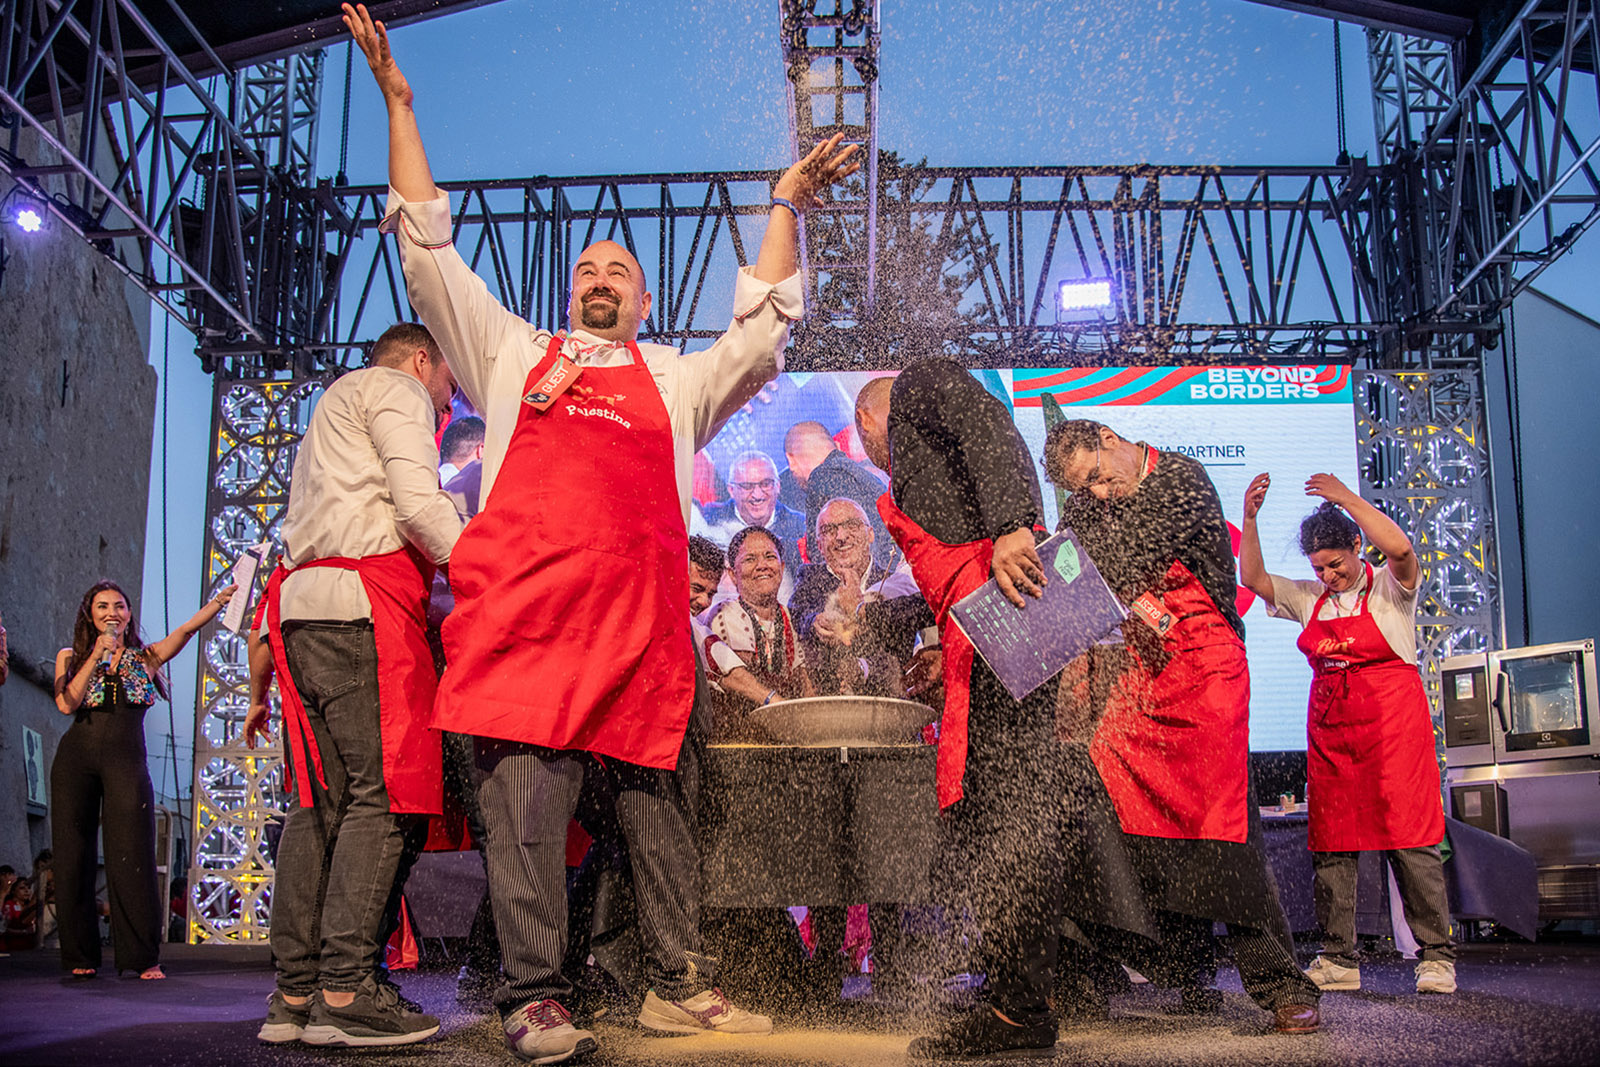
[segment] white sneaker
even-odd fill
[[[556,1001],[547,999],[527,1003],[504,1018],[503,1026],[507,1047],[519,1058],[539,1064],[550,1064],[568,1061],[587,1055],[598,1047],[592,1032],[575,1028],[571,1023],[569,1013]]]
[[[1349,967],[1338,963],[1320,954],[1304,972],[1320,989],[1327,991],[1351,991],[1360,989],[1361,981],[1359,967]]]
[[[1415,968],[1416,982],[1416,992],[1420,994],[1425,993],[1450,994],[1456,992],[1457,988],[1455,973],[1455,965],[1453,961],[1435,959],[1420,961]]]
[[[733,1006],[719,989],[713,988],[683,1000],[665,1001],[652,991],[648,993],[637,1019],[640,1026],[653,1031],[683,1034],[705,1032],[760,1035],[770,1034],[772,1027],[771,1018]]]

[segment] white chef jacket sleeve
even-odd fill
[[[450,497],[439,487],[437,477],[437,452],[430,429],[433,424],[432,411],[422,384],[400,376],[385,375],[377,381],[366,407],[367,426],[394,504],[396,523],[404,537],[435,564],[447,563],[462,524]]]
[[[467,400],[479,411],[487,410],[489,383],[496,361],[514,331],[529,332],[529,325],[491,296],[485,283],[469,268],[454,247],[448,195],[421,202],[407,201],[391,187],[380,231],[395,235],[409,300],[436,341]]]
[[[708,349],[687,354],[678,361],[679,395],[685,406],[673,424],[692,428],[695,451],[705,446],[727,420],[781,372],[790,324],[804,314],[804,297],[799,273],[774,285],[757,280],[746,266],[736,277],[733,320],[722,336]]]
[[[1298,622],[1303,626],[1311,621],[1310,616],[1323,589],[1321,582],[1289,579],[1273,574],[1268,574],[1273,586],[1274,607],[1268,609],[1269,616],[1288,619]]]

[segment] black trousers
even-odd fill
[[[1054,738],[1055,686],[1047,683],[1020,702],[1013,700],[981,659],[972,668],[964,796],[943,813],[945,843],[938,867],[940,898],[969,907],[978,924],[991,1004],[1012,1019],[1028,1024],[1049,1020],[1062,910],[1061,837],[1066,795],[1064,747]]]
[[[146,969],[157,964],[165,908],[159,897],[156,868],[154,798],[148,770],[143,722],[146,706],[118,704],[106,709],[82,709],[58,746],[51,770],[52,836],[56,906],[63,969],[100,968],[102,957],[96,890],[98,862],[96,840],[102,836],[115,965],[119,971]]]
[[[1419,947],[1419,959],[1453,961],[1456,953],[1450,934],[1451,919],[1439,846],[1433,846],[1389,850],[1385,853],[1400,892],[1405,919]],[[1345,966],[1358,966],[1355,924],[1357,878],[1359,851],[1313,852],[1314,882],[1314,904],[1319,925],[1324,931],[1321,954]]]

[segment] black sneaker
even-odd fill
[[[419,1042],[435,1034],[441,1025],[435,1016],[406,1010],[391,986],[378,984],[370,978],[363,982],[349,1005],[340,1008],[328,1005],[321,990],[312,998],[309,1021],[300,1037],[303,1042],[311,1045],[357,1047],[390,1046]]]
[[[410,1013],[424,1014],[422,1006],[405,995],[399,984],[394,981],[391,974],[386,968],[374,976],[376,983],[381,986],[387,986],[394,994],[400,1006]]]
[[[268,997],[268,1012],[258,1031],[258,1039],[264,1043],[283,1044],[300,1040],[310,1017],[311,1005],[309,1000],[298,1005],[289,1003],[277,989]]]
[[[906,1051],[910,1058],[928,1060],[989,1059],[1003,1058],[1046,1057],[1053,1055],[1057,1037],[1057,1027],[1054,1021],[1016,1027],[1001,1020],[987,1004],[981,1005],[949,1022],[939,1034],[914,1040]]]

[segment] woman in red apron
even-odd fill
[[[1383,850],[1395,875],[1408,925],[1421,950],[1415,983],[1418,992],[1455,992],[1454,952],[1439,844],[1445,831],[1432,717],[1416,662],[1414,613],[1419,591],[1419,566],[1409,539],[1394,522],[1329,474],[1312,475],[1305,492],[1326,501],[1301,524],[1299,543],[1317,575],[1317,581],[1291,580],[1265,571],[1256,519],[1270,484],[1269,474],[1253,479],[1245,498],[1240,563],[1242,582],[1265,601],[1270,614],[1302,623],[1298,644],[1314,671],[1308,711],[1308,796],[1316,912],[1325,934],[1322,952],[1306,973],[1323,989],[1350,990],[1361,988],[1354,925],[1357,860],[1360,851]],[[1376,570],[1362,559],[1363,538],[1382,552],[1388,562]]]

